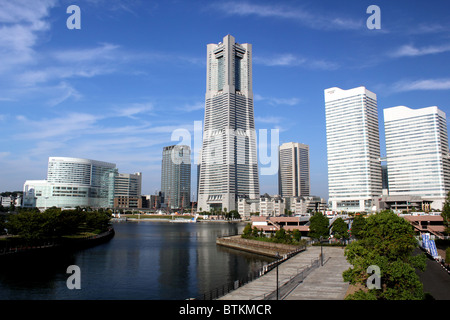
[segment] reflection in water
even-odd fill
[[[242,231],[244,224],[212,223],[126,222],[113,225],[116,231],[115,237],[107,243],[88,249],[41,258],[31,261],[11,263],[0,262],[0,299],[149,299],[153,300],[184,299],[198,296],[207,291],[244,277],[249,273],[257,270],[273,259],[216,246],[215,240],[217,237]],[[70,275],[65,273],[67,268],[71,264],[79,265],[81,272],[81,290],[69,290],[66,285],[66,280]]]

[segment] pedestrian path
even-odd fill
[[[284,300],[343,300],[348,289],[349,284],[343,280],[342,273],[351,266],[346,260],[344,253],[344,249],[338,248],[324,247],[324,254],[325,258],[324,265],[316,269],[306,277],[304,281],[297,286]]]
[[[348,288],[348,283],[343,282],[342,276],[342,272],[350,266],[346,261],[344,255],[344,250],[340,248],[323,247],[324,257],[324,266],[318,266],[318,258],[320,257],[321,247],[309,246],[307,250],[298,254],[279,265],[278,270],[278,276],[280,299],[343,299]],[[223,296],[218,300],[263,300],[275,295],[272,294],[277,290],[276,282],[277,272],[275,268],[263,276]],[[309,270],[303,279],[298,277],[304,270]],[[303,280],[298,286],[295,282],[297,278]],[[282,292],[281,288],[292,290],[289,293]]]

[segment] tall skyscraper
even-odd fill
[[[112,163],[87,159],[64,157],[50,157],[48,163],[48,169],[47,180],[27,180],[24,185],[24,206],[29,207],[36,207],[43,209],[54,206],[63,208],[84,207],[113,207],[114,201],[114,183],[117,172],[116,165]]]
[[[171,209],[184,208],[189,208],[190,204],[191,160],[190,161],[191,151],[189,146],[181,145],[171,145],[163,148],[161,178],[161,189],[165,204]]]
[[[384,109],[387,168],[389,183],[389,195],[400,195],[421,196],[425,199],[435,200],[430,207],[440,209],[450,188],[450,164],[446,114],[435,106],[419,109],[413,109],[403,106]]]
[[[364,87],[359,87],[347,90],[334,87],[324,90],[325,100],[328,170],[329,201],[331,202],[333,210],[356,211],[370,210],[373,204],[373,198],[380,196],[382,192],[382,183],[380,157],[380,150],[377,109],[377,98],[375,94]]]
[[[238,198],[243,197],[251,199],[259,198],[259,183],[256,150],[256,136],[254,122],[252,80],[252,44],[238,44],[233,36],[228,35],[223,38],[223,42],[207,45],[207,83],[205,99],[205,111],[203,141],[201,153],[200,170],[198,193],[198,209],[203,211],[218,210],[236,210]]]
[[[309,154],[309,146],[301,143],[288,142],[283,144],[279,148],[279,195],[286,197],[310,196],[310,177]]]

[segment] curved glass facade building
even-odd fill
[[[114,201],[114,183],[117,173],[116,164],[105,162],[87,159],[63,157],[50,157],[48,163],[48,171],[46,180],[27,180],[24,185],[24,207],[36,207],[40,209],[44,209],[54,206],[62,208],[87,207],[100,207],[104,208],[113,207]]]

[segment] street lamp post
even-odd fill
[[[321,266],[323,266],[323,254],[322,239],[324,237],[320,236],[320,241],[321,253],[320,258],[321,256]]]

